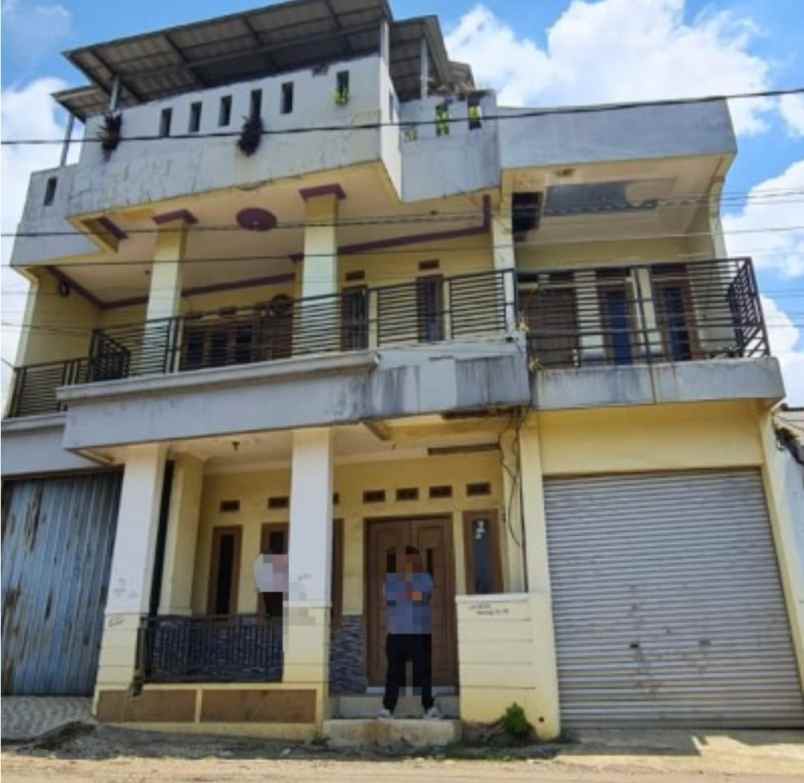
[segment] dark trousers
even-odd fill
[[[388,634],[386,641],[387,671],[383,706],[392,713],[397,704],[400,688],[405,685],[406,673],[406,662],[413,661],[413,686],[421,689],[421,699],[424,710],[429,710],[433,705],[431,663],[431,634]]]

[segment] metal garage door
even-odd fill
[[[562,716],[567,725],[647,723],[741,726],[804,725],[804,708],[760,476],[754,471],[649,474],[548,480],[544,483]]]
[[[2,693],[20,694],[85,695],[92,692],[96,675],[116,523],[121,477],[119,473],[106,473],[55,478],[7,481],[3,484],[2,511]]]

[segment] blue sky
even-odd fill
[[[804,86],[804,3],[799,0],[574,0],[503,0],[485,5],[454,0],[398,1],[391,4],[397,17],[438,14],[453,58],[470,61],[479,84],[498,88],[505,103],[537,106],[643,99]],[[742,202],[724,211],[729,253],[755,256],[774,347],[782,360],[791,403],[804,406],[804,230],[750,234],[766,227],[804,226],[804,98],[800,99],[732,105],[740,150],[726,183],[726,191],[746,193],[757,187],[793,191],[774,203]],[[2,53],[3,135],[54,135],[65,120],[48,102],[48,92],[84,81],[60,54],[64,49],[255,7],[263,4],[238,0],[197,0],[193,2],[142,0],[136,3],[100,3],[95,0],[4,0]],[[3,151],[3,228],[11,231],[18,218],[29,170],[51,165],[54,150]],[[15,283],[4,273],[3,291]]]

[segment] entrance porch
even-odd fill
[[[136,454],[149,449],[166,476],[152,530],[153,557],[147,608],[138,613],[114,611],[117,567],[130,567],[130,554],[116,551],[95,705],[100,720],[297,738],[312,736],[330,718],[370,717],[379,709],[385,674],[385,625],[382,589],[386,573],[397,571],[406,545],[416,545],[434,579],[433,682],[438,705],[445,716],[471,718],[493,689],[497,700],[524,701],[516,670],[489,682],[487,669],[500,670],[491,622],[507,634],[507,645],[531,647],[531,621],[524,581],[525,566],[514,418],[506,415],[453,421],[432,417],[326,429],[246,434],[235,439],[209,438],[156,447],[135,447]],[[398,714],[416,716],[421,712],[409,675]],[[125,634],[137,640],[130,670],[122,667]],[[255,569],[267,567],[276,581],[258,586]],[[134,476],[126,467],[120,521],[126,514],[126,486]]]

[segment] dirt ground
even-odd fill
[[[437,780],[447,783],[506,781],[543,781],[547,783],[594,783],[632,781],[675,783],[726,781],[732,783],[804,782],[804,734],[785,731],[603,731],[585,732],[566,743],[495,749],[460,745],[427,753],[406,751],[350,752],[329,750],[325,745],[295,745],[249,739],[175,735],[76,725],[51,738],[27,745],[3,746],[2,771],[4,782],[101,781],[163,783],[216,783],[220,781],[326,781],[332,783],[392,782],[409,783]]]

